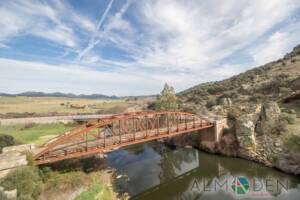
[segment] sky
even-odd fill
[[[280,58],[300,43],[300,0],[87,0],[45,0],[41,1],[27,0],[0,0],[0,92],[13,93],[28,91],[61,92],[80,94],[90,94],[94,93],[119,96],[156,94],[160,92],[165,82],[173,86],[177,92],[188,88],[200,83],[225,79],[231,76]]]

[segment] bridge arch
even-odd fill
[[[45,143],[39,151],[35,154],[34,158],[37,165],[50,163],[71,158],[79,157],[92,154],[109,152],[119,148],[131,145],[178,135],[181,134],[213,127],[213,123],[207,118],[190,113],[171,111],[144,111],[142,112],[132,112],[114,115],[95,120],[92,120],[69,131]]]

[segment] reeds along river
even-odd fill
[[[287,200],[291,199],[300,200],[300,177],[295,176],[283,173],[274,169],[249,161],[237,158],[224,157],[205,153],[193,148],[185,148],[173,149],[161,143],[152,142],[147,144],[133,146],[124,150],[115,151],[108,155],[109,165],[117,169],[118,177],[115,182],[120,193],[128,193],[132,199],[150,200],[157,199],[169,200],[210,199],[238,199],[242,198],[249,199],[274,199],[278,200],[282,199]]]

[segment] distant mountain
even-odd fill
[[[113,96],[104,95],[100,94],[95,94],[87,95],[83,94],[77,95],[70,93],[63,93],[59,92],[51,93],[38,92],[28,91],[30,92],[26,92],[15,94],[0,93],[0,96],[7,96],[11,97],[16,96],[36,97],[60,97],[77,98],[95,99],[118,99],[119,97],[113,95]]]

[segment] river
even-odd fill
[[[172,148],[156,141],[146,144],[136,145],[123,150],[119,150],[108,154],[108,162],[110,166],[117,169],[117,177],[115,184],[120,193],[128,193],[132,199],[139,200],[170,200],[211,199],[229,200],[230,199],[274,199],[279,200],[300,199],[300,177],[286,174],[274,169],[249,161],[237,158],[233,158],[216,155],[208,154],[193,148]]]

